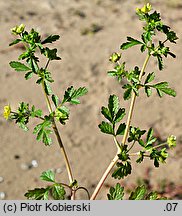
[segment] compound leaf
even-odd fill
[[[52,100],[56,108],[59,104],[59,99],[57,95],[52,95]]]
[[[143,184],[142,186],[138,186],[135,190],[136,191],[131,192],[131,194],[129,198],[129,200],[144,200],[146,192],[147,191],[145,186]]]
[[[112,117],[113,119],[114,117],[117,113],[119,109],[119,98],[115,95],[110,95],[109,100],[108,107]]]
[[[41,174],[40,179],[46,181],[51,182],[55,182],[55,174],[52,170],[48,170],[46,171],[45,171]]]
[[[122,200],[124,195],[124,187],[121,187],[121,186],[118,182],[115,187],[111,187],[109,191],[109,194],[107,194],[108,200]]]
[[[78,104],[81,102],[77,99],[80,97],[86,94],[88,91],[85,87],[81,87],[77,89],[73,89],[75,88],[72,86],[68,88],[65,92],[64,97],[62,101],[62,104],[66,102],[69,102],[73,104]]]
[[[51,95],[52,94],[52,90],[49,83],[47,83],[49,82],[45,80],[44,83],[44,88],[47,95]]]
[[[26,197],[31,200],[48,200],[49,190],[49,188],[36,188],[33,190],[29,190],[27,191],[29,192],[25,193],[25,197]]]
[[[125,110],[124,108],[119,108],[118,113],[117,111],[116,115],[114,119],[115,124],[116,123],[123,119],[124,116],[126,115]]]
[[[151,86],[156,89],[159,96],[162,97],[164,92],[166,94],[167,94],[174,97],[176,96],[176,94],[175,90],[172,89],[167,86],[169,85],[168,82],[160,82],[162,83],[158,83],[154,85]]]
[[[150,72],[147,76],[146,81],[145,79],[145,84],[146,84],[153,81],[155,77],[155,73],[153,71],[151,74]]]
[[[144,44],[143,43],[131,37],[127,37],[128,42],[124,43],[120,46],[120,49],[124,50],[136,45],[140,44]]]
[[[128,161],[126,161],[122,163],[120,162],[119,162],[115,165],[117,165],[117,168],[112,175],[112,177],[116,178],[114,179],[119,179],[123,178],[128,175],[131,174],[132,166],[131,168],[131,163]]]
[[[118,128],[116,134],[117,135],[124,135],[125,130],[126,126],[125,123],[121,123]]]
[[[108,108],[104,107],[101,108],[101,113],[103,114],[105,118],[109,120],[111,123],[112,121],[112,119],[111,114]]]
[[[55,200],[64,200],[65,199],[65,195],[66,193],[64,187],[60,184],[55,184],[52,188],[52,195]]]
[[[22,63],[17,61],[12,61],[9,63],[11,67],[15,69],[15,71],[20,72],[25,71],[29,71],[32,69]]]
[[[44,40],[40,43],[42,44],[51,43],[59,39],[61,37],[58,35],[51,35],[49,36]]]
[[[101,125],[100,123],[99,125],[100,126],[98,126],[103,133],[114,135],[114,131],[112,125],[109,124],[109,123],[102,121]]]

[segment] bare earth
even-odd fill
[[[102,119],[100,111],[101,106],[106,105],[110,93],[120,96],[121,106],[128,108],[129,103],[122,100],[122,89],[116,81],[105,73],[113,67],[108,60],[111,53],[119,50],[119,45],[125,41],[127,36],[139,37],[142,25],[135,14],[135,8],[143,6],[144,1],[110,0],[38,0],[5,0],[0,0],[1,35],[0,46],[0,63],[1,67],[0,80],[1,84],[0,99],[0,177],[4,177],[0,185],[0,191],[5,193],[5,199],[25,199],[24,194],[28,189],[45,185],[38,179],[42,171],[49,169],[57,169],[57,179],[61,182],[67,182],[67,176],[63,159],[54,136],[53,135],[54,144],[50,147],[46,147],[41,143],[36,142],[32,132],[35,121],[30,122],[30,131],[26,133],[13,124],[2,117],[3,107],[10,102],[12,108],[16,109],[18,102],[27,102],[46,112],[47,108],[40,87],[35,84],[35,79],[25,82],[22,74],[14,72],[9,66],[10,60],[16,60],[21,51],[20,47],[7,47],[13,38],[9,29],[24,22],[28,30],[35,27],[42,35],[53,34],[61,34],[61,39],[54,44],[58,49],[63,61],[53,62],[49,68],[53,75],[54,80],[53,89],[57,95],[63,96],[65,89],[73,84],[75,87],[86,86],[90,92],[81,99],[81,105],[71,107],[71,115],[70,120],[64,127],[60,126],[60,131],[74,171],[74,175],[80,185],[87,187],[91,193],[115,153],[116,149],[112,140],[109,136],[103,134],[99,131],[98,126]],[[153,126],[156,134],[163,140],[171,134],[177,135],[177,148],[171,151],[167,163],[157,168],[153,168],[153,163],[149,160],[142,164],[133,163],[133,173],[125,180],[118,181],[123,185],[134,185],[137,179],[145,177],[148,169],[152,169],[150,173],[151,182],[155,189],[157,184],[164,180],[171,182],[177,187],[181,185],[182,173],[182,123],[181,119],[182,103],[182,77],[181,73],[182,67],[182,42],[181,38],[182,14],[182,5],[181,0],[163,0],[159,1],[150,1],[155,9],[161,12],[164,22],[176,31],[179,38],[177,45],[170,45],[173,52],[177,55],[176,59],[169,58],[165,60],[165,70],[158,73],[157,81],[169,81],[171,85],[177,92],[176,98],[166,96],[161,99],[154,93],[152,97],[148,98],[142,93],[136,104],[132,124],[143,129]],[[127,63],[127,69],[131,68],[136,64],[141,67],[145,57],[139,53],[138,46],[124,53],[123,58]],[[118,182],[109,177],[97,199],[106,199],[108,186]],[[94,24],[103,28],[96,33],[83,35],[83,32]],[[156,62],[151,61],[147,69],[151,72],[157,70]],[[32,159],[37,161],[38,167],[32,168],[27,166],[31,164]],[[86,195],[82,192],[78,197],[85,199]]]

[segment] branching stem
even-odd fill
[[[114,167],[118,160],[118,151],[117,153],[109,165],[101,178],[92,195],[90,199],[91,200],[95,200],[96,197],[105,181],[112,169]],[[128,135],[131,121],[134,108],[136,98],[136,94],[133,92],[131,100],[131,102],[128,115],[126,126],[125,132],[122,141],[122,142],[123,147],[126,143],[126,142]],[[139,82],[141,81],[142,77],[147,65],[151,55],[149,54],[148,54],[145,60],[140,73],[139,78]]]
[[[57,138],[57,140],[59,144],[61,151],[64,157],[65,162],[68,175],[70,184],[72,183],[74,179],[73,180],[73,176],[69,160],[63,144],[62,140],[57,128],[55,120],[53,118],[52,126],[55,134]],[[42,86],[46,100],[49,112],[52,113],[53,110],[52,109],[50,101],[48,96],[45,91],[45,87],[43,82],[42,81]]]

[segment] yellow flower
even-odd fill
[[[142,12],[143,13],[147,13],[151,11],[152,7],[150,4],[151,3],[148,3],[145,5],[140,9],[141,8],[136,8],[136,11],[137,13]]]
[[[12,34],[13,34],[17,35],[22,33],[23,31],[24,33],[25,26],[26,25],[22,24],[19,26],[15,26],[15,27],[11,29]]]
[[[143,13],[147,13],[151,11],[152,7],[149,2],[148,4],[147,2],[147,4],[142,7],[144,8],[141,8],[141,10]]]
[[[4,107],[4,111],[3,115],[6,120],[8,120],[9,117],[11,113],[11,109],[10,105],[8,105]]]

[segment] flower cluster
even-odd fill
[[[4,106],[4,111],[3,115],[6,120],[8,120],[10,116],[11,112],[11,108],[10,105],[6,105],[8,106]]]

